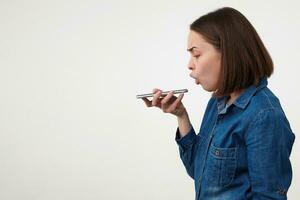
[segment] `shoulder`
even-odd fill
[[[251,98],[248,104],[243,111],[240,116],[241,121],[247,124],[248,129],[252,129],[259,126],[265,124],[263,125],[269,126],[273,123],[274,124],[275,122],[278,126],[279,124],[283,125],[284,124],[289,126],[289,123],[282,108],[279,100],[277,96],[267,87],[263,87],[255,92]]]
[[[279,119],[286,118],[283,110],[281,106],[280,101],[276,95],[267,87],[264,87],[256,92],[252,97],[248,105],[244,111],[244,113],[251,121],[255,121],[259,118],[263,119],[264,118],[268,118],[275,119],[275,118]]]
[[[264,87],[256,92],[249,103],[249,108],[256,110],[258,111],[256,112],[260,112],[264,110],[279,110],[277,109],[282,110],[281,107],[280,102],[278,98],[268,87]]]
[[[280,130],[286,129],[290,131],[291,131],[289,122],[280,104],[279,100],[268,87],[264,87],[255,94],[250,101],[247,109],[251,111],[252,109],[251,115],[252,115],[250,124],[250,128],[255,129],[260,128],[258,127],[263,127],[266,129],[270,129],[276,132],[275,130],[279,131]]]
[[[290,151],[294,142],[295,136],[290,126],[290,124],[282,108],[278,99],[268,88],[264,88],[255,95],[249,105],[249,108],[252,108],[256,111],[251,113],[253,115],[249,119],[249,123],[246,130],[245,134],[246,144],[259,144],[262,146],[285,146]]]

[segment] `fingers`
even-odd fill
[[[152,106],[156,106],[159,107],[159,102],[160,104],[159,100],[160,101],[159,97],[160,97],[162,92],[159,90],[157,90],[153,97],[152,102]]]
[[[162,105],[166,104],[172,97],[173,95],[173,91],[171,91],[166,95],[168,96],[165,96],[161,102]]]
[[[145,103],[147,107],[151,107],[152,106],[152,102],[145,97],[142,98],[142,99]]]
[[[161,107],[162,111],[166,113],[168,108],[170,105],[169,100],[170,102],[171,98],[174,98],[173,93],[173,91],[171,91],[166,95],[168,96],[165,96],[161,102]]]
[[[163,91],[157,88],[155,88],[151,91],[154,93],[156,93],[158,91]]]
[[[147,107],[151,107],[153,106],[160,107],[160,102],[161,98],[160,97],[162,92],[163,91],[157,88],[155,88],[151,91],[153,91],[153,93],[155,93],[153,97],[152,101],[148,100],[148,98],[144,97],[142,99],[145,103]]]
[[[174,92],[172,91],[169,92],[166,96],[162,96],[162,90],[159,89],[154,87],[153,92],[154,93],[153,98],[151,102],[148,98],[144,97],[142,99],[145,103],[147,107],[152,107],[154,106],[159,108],[165,113],[170,113],[176,115],[182,111],[181,100],[183,99],[184,95],[184,93],[180,94],[178,97],[174,96]]]
[[[173,112],[177,107],[179,103],[180,103],[184,96],[184,93],[180,94],[177,98],[170,106],[166,111],[167,112]]]

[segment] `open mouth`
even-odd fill
[[[192,74],[189,74],[190,77],[194,79],[196,84],[198,85],[200,82],[196,79],[198,78],[193,77]]]

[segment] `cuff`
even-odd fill
[[[186,149],[187,148],[188,148],[194,143],[195,143],[197,137],[193,127],[192,126],[190,130],[185,136],[181,137],[180,138],[180,134],[179,127],[177,127],[176,133],[175,140],[179,146],[181,146]]]

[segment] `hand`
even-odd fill
[[[186,114],[186,110],[184,106],[181,101],[183,99],[184,93],[180,94],[178,97],[174,96],[172,91],[171,91],[166,95],[168,96],[162,96],[162,90],[156,88],[152,90],[154,94],[152,101],[149,100],[145,97],[141,99],[145,102],[145,103],[147,107],[152,107],[154,106],[159,108],[165,113],[170,113],[178,117],[180,117],[185,114]]]

